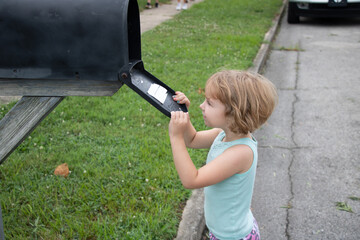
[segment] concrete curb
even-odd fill
[[[197,189],[193,190],[190,198],[187,202],[182,215],[182,219],[179,225],[177,236],[174,240],[196,240],[201,239],[201,237],[205,228],[205,222],[203,204],[204,206],[204,194],[203,189]]]
[[[204,194],[203,189],[197,189],[193,191],[191,196],[187,202],[182,215],[182,219],[179,225],[177,236],[174,240],[200,240],[204,231],[205,227],[204,210],[203,211],[204,199]],[[280,22],[284,14],[286,5],[287,5],[287,0],[283,0],[283,3],[281,7],[278,15],[274,18],[272,27],[269,30],[265,35],[263,43],[260,48],[253,62],[253,66],[248,70],[257,73],[261,73],[265,66],[267,58],[271,49],[271,45],[275,38],[276,33],[279,27]]]
[[[261,73],[264,67],[269,53],[271,48],[271,44],[272,44],[275,38],[276,33],[279,27],[280,23],[285,11],[285,7],[287,6],[287,0],[283,0],[283,3],[280,9],[279,15],[275,17],[273,21],[273,25],[265,35],[263,42],[253,62],[253,66],[248,70],[257,73]]]

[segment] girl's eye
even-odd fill
[[[207,104],[210,106],[212,106],[209,100],[206,100]]]

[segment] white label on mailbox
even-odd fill
[[[160,101],[163,105],[165,101],[167,96],[167,90],[163,87],[157,84],[153,83],[150,87],[148,91],[148,93],[159,101]]]

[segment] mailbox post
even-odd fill
[[[1,0],[0,5],[0,96],[23,96],[0,122],[0,165],[13,151],[60,102],[67,96],[111,96],[115,93],[125,84],[136,92],[165,115],[169,117],[171,111],[187,111],[186,106],[178,104],[172,100],[173,90],[167,85],[145,70],[141,57],[141,41],[139,11],[137,0],[59,0],[55,1],[33,0]],[[3,238],[1,212],[0,213],[0,240]]]

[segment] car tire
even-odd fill
[[[296,3],[292,2],[291,1],[288,5],[288,11],[287,18],[287,22],[291,24],[300,23],[300,18],[297,14],[296,11],[297,13],[297,7]]]

